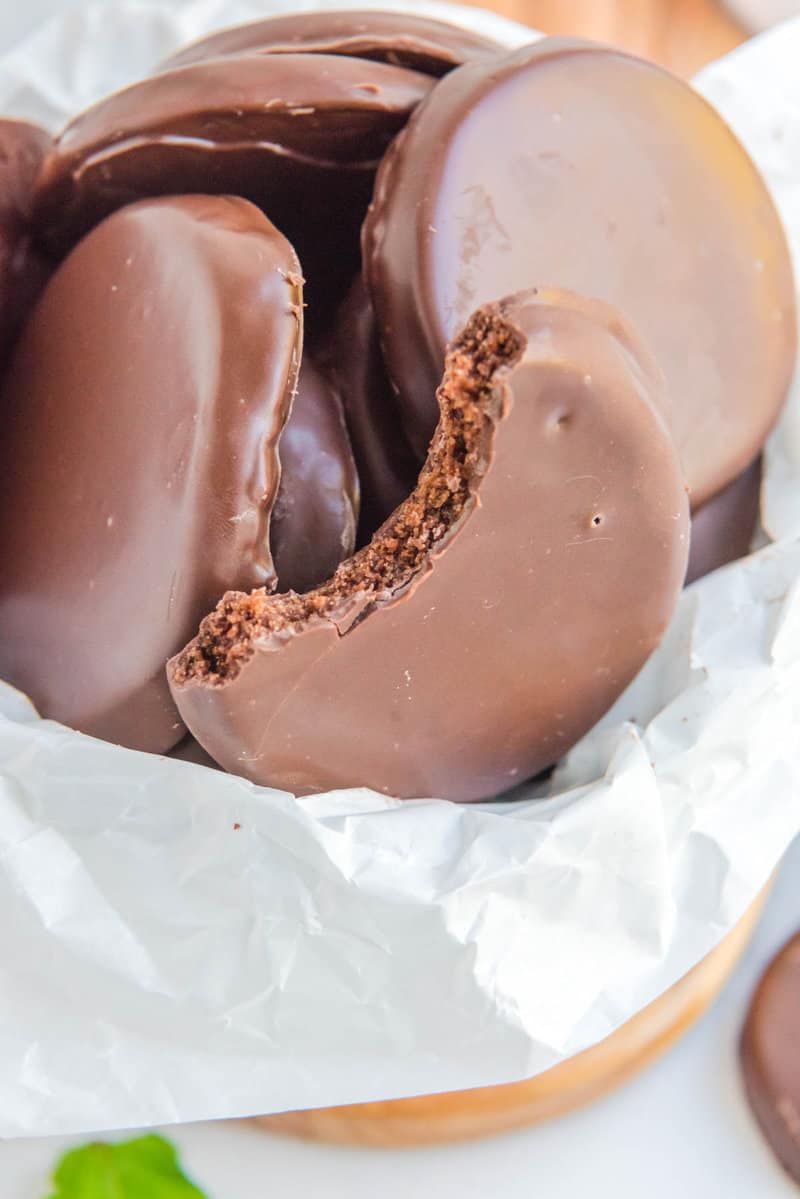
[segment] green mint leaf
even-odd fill
[[[146,1135],[126,1142],[112,1143],[97,1142],[69,1151],[58,1163],[53,1176],[54,1191],[49,1199],[207,1199],[200,1190],[187,1179],[181,1169],[175,1148],[163,1138],[155,1135]]]

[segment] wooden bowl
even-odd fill
[[[602,1042],[532,1079],[505,1085],[403,1099],[285,1113],[256,1118],[256,1122],[267,1130],[315,1140],[350,1145],[382,1147],[419,1146],[480,1138],[528,1126],[571,1111],[618,1087],[659,1056],[702,1015],[723,987],[753,933],[767,894],[765,890],[740,922],[714,950],[675,985]]]

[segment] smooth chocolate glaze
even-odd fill
[[[614,50],[578,41],[552,38],[500,59],[466,65],[442,79],[384,158],[364,234],[364,263],[390,373],[401,393],[407,432],[415,451],[423,452],[437,419],[432,398],[448,340],[475,306],[523,286],[559,286],[610,302],[633,322],[666,376],[670,421],[696,508],[725,486],[753,460],[781,408],[795,363],[796,335],[794,287],[786,238],[765,185],[742,147],[712,107],[687,85],[658,68]]]
[[[796,1183],[800,1184],[800,934],[796,934],[784,947],[770,965],[756,990],[743,1032],[741,1043],[741,1064],[748,1099],[766,1139],[784,1168]]]
[[[20,121],[0,119],[0,371],[4,368],[19,331],[26,319],[52,270],[52,265],[34,243],[30,225],[33,185],[52,142],[50,135],[40,127]]]
[[[81,242],[50,280],[20,340],[0,397],[5,422],[0,454],[0,675],[27,693],[43,715],[128,747],[164,752],[185,733],[170,698],[163,667],[227,587],[273,586],[275,574],[269,547],[269,518],[280,475],[275,446],[289,410],[301,350],[302,295],[299,265],[290,245],[255,207],[240,199],[197,196],[144,202],[111,216]]]
[[[762,466],[760,455],[741,475],[692,514],[690,554],[686,580],[687,584],[717,569],[748,554],[758,523]]]
[[[422,461],[411,452],[400,421],[396,395],[385,369],[375,316],[360,273],[334,319],[330,336],[320,352],[320,360],[341,398],[361,484],[361,518],[358,531],[358,544],[365,544],[376,530],[410,493],[416,481]]]
[[[371,195],[375,171],[390,140],[434,83],[429,76],[381,63],[319,54],[244,55],[198,63],[141,81],[105,99],[74,119],[61,134],[46,162],[37,189],[35,216],[42,237],[56,250],[65,250],[106,214],[124,204],[148,196],[192,193],[235,194],[255,202],[295,246],[311,284],[308,297],[314,318],[338,300],[357,269],[360,225]]]
[[[359,482],[339,397],[308,355],[304,355],[299,375],[298,386],[290,417],[280,439],[281,484],[272,514],[270,543],[281,590],[308,590],[330,577],[340,562],[353,553],[359,509]]]
[[[501,52],[501,47],[490,39],[457,26],[410,13],[356,10],[327,12],[297,13],[264,19],[216,32],[190,45],[168,59],[164,66],[169,68],[220,56],[253,51],[274,53],[311,52],[357,57],[408,68],[438,77],[465,62]]]
[[[201,625],[200,634],[168,667],[175,702],[192,734],[225,769],[299,794],[360,784],[402,797],[437,796],[464,801],[488,798],[555,761],[599,718],[639,669],[663,634],[684,579],[688,546],[688,504],[674,446],[655,402],[662,378],[636,339],[612,309],[565,294],[525,294],[477,312],[450,351],[439,398],[441,419],[417,488],[364,550],[342,565],[329,583],[305,596],[230,593]]]

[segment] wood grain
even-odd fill
[[[748,36],[743,27],[714,0],[497,0],[480,6],[496,10],[503,15],[546,32],[576,35],[610,43],[657,62],[686,77],[693,74],[709,61],[733,49]]]

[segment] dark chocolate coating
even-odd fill
[[[183,736],[183,727],[170,699],[163,666],[227,587],[273,585],[274,569],[269,549],[269,516],[279,480],[276,444],[290,405],[301,348],[302,297],[297,259],[289,244],[255,207],[240,199],[197,196],[145,202],[116,213],[86,237],[53,275],[22,335],[0,397],[5,424],[0,457],[0,675],[28,694],[43,715],[112,741],[156,752],[167,750]]]
[[[761,457],[759,456],[741,475],[692,514],[690,554],[686,580],[687,584],[749,553],[758,522],[761,479]]]
[[[321,360],[341,398],[361,484],[361,517],[358,534],[359,544],[364,544],[413,489],[422,461],[412,453],[405,437],[399,415],[396,395],[385,369],[375,316],[360,273],[335,317],[330,336],[321,352]]]
[[[375,171],[387,145],[434,83],[428,76],[385,64],[325,54],[247,55],[198,63],[143,80],[105,99],[73,120],[63,131],[45,165],[37,190],[35,217],[42,235],[57,251],[66,248],[104,216],[125,203],[148,196],[193,193],[239,195],[257,204],[293,244],[311,283],[308,298],[314,314],[339,298],[358,266],[359,230],[372,190]]]
[[[326,12],[296,13],[268,18],[216,32],[192,44],[170,57],[164,65],[169,68],[220,56],[253,51],[275,53],[287,52],[322,53],[356,57],[408,68],[438,77],[464,62],[501,52],[502,48],[490,39],[458,26],[409,13],[356,10]]]
[[[52,139],[46,131],[34,125],[19,121],[0,119],[0,371],[4,367],[17,335],[34,304],[52,270],[52,265],[33,242],[30,224],[33,186],[43,160],[51,147]]]
[[[303,793],[359,784],[401,797],[437,796],[466,802],[491,797],[552,763],[592,726],[634,676],[658,642],[671,616],[685,573],[688,544],[688,504],[672,440],[653,402],[662,380],[646,353],[611,309],[563,293],[518,296],[475,317],[464,338],[485,319],[501,319],[520,345],[516,362],[497,371],[485,405],[486,427],[474,449],[465,506],[450,528],[427,547],[406,582],[371,591],[375,554],[401,559],[412,543],[398,530],[417,526],[414,511],[435,455],[462,426],[461,416],[439,426],[419,488],[365,550],[343,566],[328,590],[305,597],[306,615],[283,626],[242,636],[237,604],[295,604],[293,597],[226,597],[216,613],[228,629],[222,634],[210,616],[197,639],[168,668],[176,704],[193,735],[224,768],[259,782]],[[232,654],[224,673],[209,674],[206,636]],[[452,488],[449,472],[438,478],[439,494]],[[460,362],[458,347],[449,360],[454,378]],[[464,388],[480,378],[473,369]]]
[[[800,934],[796,934],[784,947],[772,962],[758,986],[749,1011],[741,1039],[741,1062],[746,1091],[750,1104],[765,1137],[783,1167],[796,1182],[800,1185]]]
[[[391,376],[402,394],[407,432],[416,451],[423,451],[437,419],[432,397],[448,340],[475,306],[524,286],[558,286],[607,301],[632,320],[667,378],[668,415],[696,508],[737,476],[757,454],[784,401],[796,354],[795,290],[786,239],[770,195],[745,151],[713,108],[687,85],[653,65],[591,43],[552,38],[500,59],[465,65],[441,81],[384,158],[364,234],[364,264]]]
[[[280,439],[281,484],[272,514],[270,541],[280,589],[305,591],[329,578],[340,562],[353,552],[359,508],[359,482],[339,397],[308,356],[304,354],[291,415]]]

